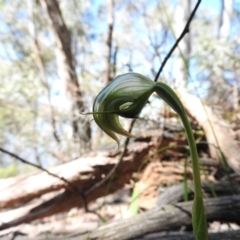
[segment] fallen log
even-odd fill
[[[195,240],[194,234],[190,233],[172,233],[174,234],[169,234],[162,236],[162,234],[159,236],[154,236],[135,238],[131,240]],[[233,231],[219,232],[213,233],[209,233],[209,240],[239,240],[240,238],[240,230],[237,230]],[[45,237],[36,237],[32,238],[27,236],[22,236],[21,234],[23,233],[17,233],[12,235],[15,236],[14,240],[57,240],[55,239],[62,240],[79,240],[78,236],[79,235],[70,237],[72,236],[65,237],[55,236],[51,234],[49,234]],[[2,237],[1,240],[9,240],[9,237]]]
[[[54,214],[66,211],[74,207],[83,207],[83,202],[79,192],[75,191],[68,185],[60,179],[49,176],[45,171],[37,174],[14,179],[10,179],[6,185],[2,184],[0,188],[1,195],[0,204],[1,208],[9,208],[15,206],[20,207],[13,210],[7,211],[0,213],[0,217],[1,221],[0,230],[2,230],[19,224],[28,222]],[[53,168],[51,171],[60,177],[63,177],[76,186],[83,192],[87,191],[96,183],[103,179],[108,173],[117,163],[119,158],[116,154],[112,156],[109,152],[98,152],[90,156],[84,157],[79,159]],[[132,178],[132,174],[137,171],[138,167],[148,154],[151,147],[151,143],[141,142],[135,142],[129,145],[127,153],[122,162],[118,167],[116,171],[109,187],[109,180],[87,195],[85,199],[87,203],[105,195],[112,193],[123,187]],[[53,196],[36,203],[31,203],[27,206],[26,202],[39,198],[43,195],[53,192]]]
[[[0,201],[0,208],[13,208],[31,201],[32,200],[40,197],[45,194],[65,189],[70,192],[75,191],[72,186],[61,180],[62,177],[82,191],[88,190],[96,183],[103,179],[106,175],[118,162],[120,154],[118,151],[99,151],[97,152],[92,152],[78,159],[52,168],[50,172],[60,177],[58,179],[45,172],[39,172],[22,176],[5,179],[0,179],[0,192],[1,196]],[[150,149],[154,148],[152,140],[162,134],[159,130],[158,136],[144,140],[132,142],[129,146],[123,160],[117,171],[116,179],[121,178],[121,185],[126,183],[133,172],[137,170],[142,160],[147,156]]]
[[[188,233],[183,233],[179,234],[162,236],[164,232],[180,228],[182,226],[186,226],[191,225],[191,217],[192,201],[170,205],[158,206],[153,209],[135,216],[131,218],[118,220],[104,225],[95,230],[85,233],[78,233],[76,232],[70,235],[63,237],[58,236],[57,239],[62,240],[72,239],[83,240],[99,239],[110,240],[115,240],[133,239],[138,240],[173,239],[194,239],[192,234]],[[240,225],[239,213],[240,215],[240,195],[235,195],[231,196],[205,199],[204,202],[206,209],[206,213],[208,221],[234,222]],[[217,235],[221,239],[239,239],[239,231],[234,232],[210,234],[210,239],[217,239]],[[56,239],[53,234],[47,232],[47,236],[35,236],[34,239]],[[21,236],[26,233],[22,233],[14,239],[21,240],[31,240],[26,236]],[[144,235],[155,232],[161,232],[163,233],[158,233],[156,238],[148,236],[143,237]]]
[[[179,91],[178,93],[182,102],[184,106],[187,110],[189,114],[195,118],[197,122],[201,125],[206,135],[207,140],[209,144],[210,153],[212,158],[217,159],[222,163],[222,157],[219,151],[219,148],[225,156],[230,167],[236,172],[240,173],[240,152],[238,143],[234,140],[234,135],[230,126],[221,116],[213,111],[209,106],[203,105],[200,99],[184,91]]]
[[[191,219],[192,201],[188,202],[184,202],[173,205],[166,205],[162,207],[157,207],[153,209],[135,216],[131,218],[118,220],[102,226],[95,230],[85,234],[79,235],[77,239],[80,240],[103,239],[106,240],[122,240],[133,239],[146,234],[159,231],[167,231],[172,230],[178,228],[182,226],[186,226],[191,224]],[[232,195],[234,196],[229,196],[217,198],[210,198],[204,200],[204,204],[206,208],[206,214],[208,221],[213,221],[234,222],[240,225],[239,213],[240,215],[240,195]]]
[[[208,182],[204,182],[202,183],[202,187],[203,195],[206,197],[213,197],[228,196],[240,193],[240,181],[239,179],[235,181],[227,181],[214,183]],[[174,204],[183,201],[184,197],[184,190],[183,183],[179,184],[173,185],[172,186],[162,189],[164,188],[159,188],[158,190],[159,196],[155,204],[157,206],[163,206],[169,204]],[[193,186],[193,182],[188,182],[188,194],[192,193]]]

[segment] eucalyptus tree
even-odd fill
[[[50,28],[47,23],[47,14],[39,3],[39,1],[17,1],[11,4],[1,0],[1,9],[0,16],[2,23],[0,42],[1,54],[1,101],[3,108],[1,108],[1,146],[9,149],[33,161],[44,159],[43,164],[51,164],[56,160],[66,161],[79,156],[86,146],[88,147],[90,142],[90,122],[85,118],[82,122],[78,119],[81,117],[80,113],[84,107],[87,107],[89,99],[83,97],[84,87],[84,81],[81,81],[84,65],[82,55],[86,54],[86,48],[89,47],[89,35],[84,33],[89,29],[89,24],[84,23],[84,18],[90,6],[90,1],[85,1],[81,6],[78,1],[70,2],[61,0],[59,10],[63,17],[72,16],[66,21],[65,29],[69,34],[69,38],[64,40],[69,42],[68,50],[72,51],[70,55],[67,51],[70,68],[64,67],[58,77],[58,70],[60,66],[56,62],[55,51],[57,48]],[[66,87],[69,87],[73,95],[66,97]],[[68,84],[65,80],[74,81],[75,87]],[[68,110],[72,104],[72,111]],[[69,78],[61,81],[66,76]],[[71,137],[78,135],[75,139]],[[65,74],[67,71],[69,75]]]
[[[206,6],[199,9],[199,15],[195,20],[196,27],[192,29],[193,35],[198,36],[193,39],[192,58],[194,61],[195,85],[196,87],[194,91],[198,91],[202,97],[205,97],[206,101],[211,105],[220,105],[227,108],[238,107],[239,70],[238,72],[239,60],[239,39],[238,34],[240,25],[237,12],[240,10],[239,5],[236,4],[237,1],[219,1],[215,9],[207,9]]]

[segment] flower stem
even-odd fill
[[[190,152],[192,160],[193,177],[194,183],[194,196],[192,218],[193,227],[195,238],[197,240],[207,240],[208,238],[207,223],[204,206],[203,201],[201,182],[200,173],[200,168],[197,149],[196,146],[195,141],[189,121],[186,114],[185,110],[184,110],[179,114],[185,128],[190,149]]]
[[[192,129],[188,120],[185,112],[180,116],[186,131],[188,141],[190,149],[190,152],[192,160],[193,175],[194,185],[194,190],[196,195],[201,196],[202,196],[201,186],[200,173],[200,168],[199,163],[197,150],[194,137],[192,131]]]

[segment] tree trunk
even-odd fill
[[[66,26],[59,7],[57,0],[40,0],[43,8],[47,14],[48,22],[54,37],[56,46],[55,51],[57,61],[58,71],[59,78],[65,83],[67,92],[69,94],[71,107],[71,117],[73,133],[74,138],[79,140],[82,148],[90,148],[91,133],[90,124],[86,116],[81,116],[80,113],[85,111],[85,106],[83,100],[82,92],[78,82],[77,74],[75,68],[75,62],[74,58],[72,54],[71,45],[71,35],[69,31]]]
[[[182,89],[186,89],[188,82],[188,65],[191,49],[191,44],[190,31],[182,40],[179,44],[177,51],[177,56],[174,67],[174,71],[175,83],[176,87]],[[186,23],[189,18],[191,11],[191,0],[179,0],[175,16],[175,25],[174,23],[175,34],[177,38],[179,37],[186,24]]]
[[[221,0],[222,4],[220,20],[219,27],[219,31],[218,35],[220,39],[224,37],[226,41],[228,39],[230,35],[231,21],[233,10],[233,1],[231,0]]]
[[[114,20],[114,0],[108,0],[108,31],[107,44],[107,48],[106,65],[106,72],[105,85],[107,85],[112,79],[112,71],[113,73],[112,64],[112,46],[113,38]]]

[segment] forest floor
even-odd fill
[[[102,197],[90,202],[87,207],[94,212],[85,212],[83,208],[79,208],[74,206],[68,210],[35,220],[28,223],[24,223],[4,229],[0,233],[0,238],[5,239],[38,239],[36,238],[47,239],[53,237],[57,239],[63,236],[73,236],[82,232],[90,232],[102,225],[107,224],[120,219],[128,219],[135,215],[154,209],[159,203],[161,195],[171,186],[179,184],[182,185],[182,191],[184,195],[184,188],[192,179],[192,172],[187,143],[183,129],[179,122],[172,121],[168,121],[168,124],[165,123],[163,131],[159,136],[151,137],[155,131],[149,131],[149,134],[144,133],[135,140],[138,141],[154,142],[153,146],[148,153],[151,157],[145,159],[145,163],[141,165],[137,172],[133,173],[130,180],[125,183],[123,187],[111,194],[102,193]],[[240,176],[232,172],[226,172],[220,163],[211,157],[208,146],[204,144],[206,137],[202,129],[196,121],[192,120],[193,127],[201,162],[201,172],[202,180],[210,184],[218,183],[230,176],[233,181],[239,184]],[[240,226],[233,222],[216,221],[209,222],[209,232],[220,232],[236,230],[240,230]],[[175,233],[179,233],[191,231],[191,226],[182,226],[171,230]],[[169,231],[160,231],[144,235],[146,236],[141,239],[149,239],[149,236],[159,236],[166,235]],[[232,121],[231,126],[234,131],[236,141],[239,141],[239,132],[236,121]],[[186,191],[185,195],[181,201],[187,201],[193,199],[193,193]],[[8,210],[3,209],[0,214]],[[34,199],[31,203],[38,200]],[[3,218],[1,222],[5,222]]]

